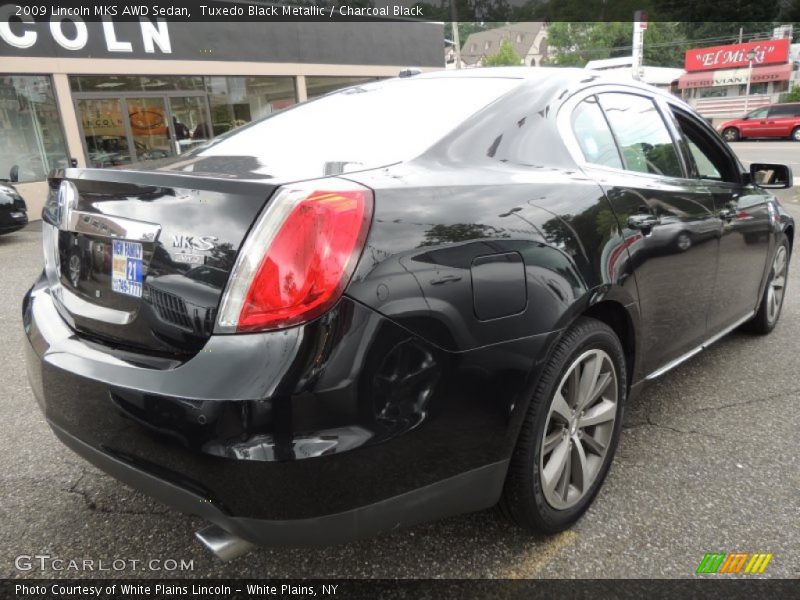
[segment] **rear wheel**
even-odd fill
[[[756,314],[751,321],[745,324],[744,329],[759,334],[768,334],[774,329],[779,319],[785,294],[786,285],[788,277],[788,269],[790,254],[790,246],[787,238],[782,235],[773,259],[768,281]]]
[[[722,134],[724,139],[729,142],[738,141],[740,138],[740,134],[738,129],[730,127],[723,130]]]
[[[791,138],[795,141],[800,141],[800,127],[796,127],[792,132],[791,134]]]
[[[527,412],[511,462],[500,507],[517,524],[529,530],[553,533],[566,529],[579,519],[590,505],[602,484],[617,446],[626,391],[625,359],[621,344],[611,328],[596,319],[581,318],[565,333],[544,370]]]

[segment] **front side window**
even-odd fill
[[[611,131],[595,96],[591,96],[580,103],[572,113],[572,127],[585,160],[589,163],[614,168],[623,168],[621,159]]]
[[[746,115],[748,119],[755,119],[766,118],[768,113],[768,108],[762,108],[752,111]]]
[[[50,77],[44,76],[0,76],[0,179],[15,179],[10,175],[13,169],[16,173],[16,179],[22,182],[44,180],[51,169],[68,167],[66,149]]]
[[[642,96],[624,93],[604,93],[599,96],[600,103],[618,143],[626,169],[637,172],[674,177],[683,177],[683,173],[675,146],[667,128],[653,101]]]
[[[724,181],[734,183],[738,182],[738,166],[734,163],[721,146],[705,128],[697,120],[681,110],[673,107],[672,112],[683,135],[696,168],[696,175],[701,179]]]

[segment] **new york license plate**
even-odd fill
[[[114,240],[113,244],[112,269],[112,291],[140,298],[142,294],[143,268],[143,258],[142,243]]]

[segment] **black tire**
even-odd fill
[[[623,349],[614,331],[604,323],[595,319],[582,317],[571,326],[558,343],[543,371],[527,411],[511,460],[500,504],[501,511],[511,520],[522,528],[535,532],[554,533],[567,529],[580,518],[590,505],[604,481],[618,443],[627,391],[626,365]],[[551,406],[557,390],[574,362],[591,350],[601,350],[606,353],[616,372],[617,409],[606,452],[592,482],[573,506],[563,509],[554,508],[547,500],[542,482],[542,446]],[[568,461],[574,456],[570,445]]]
[[[728,142],[732,142],[739,141],[741,138],[739,130],[733,127],[730,127],[723,130],[722,135],[724,139]]]
[[[796,127],[792,132],[790,138],[795,141],[800,141],[800,127]]]
[[[785,287],[788,280],[788,272],[791,253],[791,247],[785,235],[781,233],[770,268],[770,273],[755,316],[742,326],[742,330],[761,335],[769,334],[775,327],[779,320],[785,295]],[[776,261],[782,251],[786,256],[783,278],[783,290],[777,303],[777,311],[770,310],[771,299],[770,290],[775,294],[774,284],[776,276]]]

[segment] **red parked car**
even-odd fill
[[[735,141],[746,138],[789,138],[800,142],[800,103],[786,103],[784,104],[775,104],[753,110],[740,118],[723,123],[718,130],[728,142]]]

